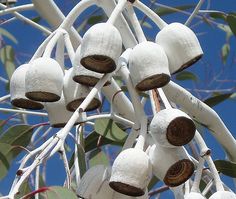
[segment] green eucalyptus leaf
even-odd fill
[[[9,45],[7,45],[2,48],[1,47],[0,54],[0,58],[2,63],[4,64],[5,68],[7,74],[9,79],[10,79],[12,75],[15,70],[15,66],[14,61],[15,57],[13,48]]]
[[[90,168],[96,165],[103,165],[108,166],[109,164],[109,160],[107,156],[102,150],[98,148],[99,149],[96,149],[90,153],[89,160],[89,164]]]
[[[234,34],[236,37],[236,14],[229,14],[227,17],[227,21],[229,26],[231,30]]]
[[[95,16],[91,16],[87,21],[87,22],[89,25],[93,25],[98,23],[104,20],[105,16],[104,18],[104,15],[97,15]]]
[[[228,99],[235,93],[228,93],[220,94],[222,93],[218,93],[213,96],[205,100],[204,99],[204,104],[205,102],[208,106],[212,107],[226,100],[227,99]]]
[[[78,198],[75,193],[71,190],[68,189],[64,187],[56,186],[52,186],[54,187],[47,187],[39,189],[43,191],[40,192],[40,198],[45,199],[68,199],[66,198],[71,199],[78,199]],[[28,197],[28,199],[31,198],[33,197]],[[33,195],[34,194],[30,195],[33,196]],[[27,198],[22,198],[25,199]]]
[[[221,51],[222,59],[224,64],[226,64],[227,59],[230,51],[230,45],[227,43],[223,45]]]
[[[190,80],[197,81],[198,79],[198,78],[194,73],[187,71],[183,71],[181,72],[176,75],[176,79],[179,80]]]
[[[227,14],[221,11],[217,11],[209,13],[209,16],[215,19],[219,19],[226,20]]]
[[[218,171],[219,171],[225,175],[229,176],[233,178],[236,178],[236,163],[230,162],[231,161],[221,160],[215,160],[214,163]]]
[[[193,5],[186,5],[178,6],[169,8],[159,7],[158,5],[158,8],[154,11],[160,16],[162,16],[172,14],[177,12],[186,10],[190,9],[195,8],[195,5],[191,4]]]
[[[31,19],[31,20],[35,22],[35,23],[39,23],[41,21],[41,17],[39,16],[37,16]]]
[[[18,199],[19,199],[28,194],[32,191],[31,189],[28,181],[25,181],[25,183],[24,181],[20,187],[19,191],[16,195],[15,198]]]
[[[95,131],[99,134],[113,141],[118,142],[124,142],[127,136],[127,133],[120,129],[113,120],[109,119],[97,119],[95,122]]]
[[[17,44],[18,42],[16,38],[9,32],[5,29],[1,28],[0,29],[0,34],[4,36],[12,41]]]
[[[81,177],[84,175],[87,169],[86,168],[86,164],[85,153],[84,148],[80,145],[78,145],[78,159],[80,174]]]

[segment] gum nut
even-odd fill
[[[236,199],[236,195],[232,192],[226,191],[218,191],[211,196],[210,197],[209,199]]]
[[[25,97],[25,76],[28,69],[30,65],[28,64],[23,64],[16,69],[12,75],[12,76],[10,80],[10,87],[11,103],[12,105],[17,107],[26,109],[39,110],[44,108],[44,106],[42,103],[31,100]]]
[[[183,199],[206,199],[202,194],[195,192],[191,192],[183,197],[185,198]]]
[[[26,73],[25,81],[26,85],[26,94],[25,94],[27,98],[37,101],[46,102],[50,102],[59,101],[63,86],[63,72],[60,65],[54,59],[50,58],[41,57],[34,60]]]
[[[122,41],[121,36],[118,30],[112,25],[108,23],[99,23],[94,25],[84,34],[81,46],[81,51],[80,56],[81,58],[80,63],[86,68],[93,71],[100,73],[110,73],[116,69],[117,62],[120,55],[122,51]]]

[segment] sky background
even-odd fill
[[[235,57],[236,53],[236,38],[233,36],[230,40],[231,51],[226,64],[224,65],[221,60],[221,48],[224,43],[225,45],[225,33],[214,25],[212,26],[205,23],[201,23],[196,19],[191,23],[191,27],[197,35],[204,52],[204,57],[197,63],[187,70],[195,73],[198,77],[198,82],[188,81],[176,81],[174,75],[171,79],[189,90],[196,96],[205,99],[210,96],[211,93],[201,92],[194,92],[194,89],[202,90],[223,89],[235,88],[236,82],[236,61]],[[17,65],[28,61],[45,37],[40,31],[18,20],[13,20],[13,21],[0,27],[6,29],[14,35],[18,39],[18,44],[14,46],[17,60]],[[236,111],[236,105],[235,100],[228,100],[214,107],[214,110],[218,113],[234,136],[236,135],[236,119],[235,115]],[[56,154],[56,157],[51,159],[48,163],[48,169],[47,173],[48,185],[62,184],[62,180],[64,177],[63,165]],[[227,13],[230,12],[236,12],[236,0],[212,0],[210,3],[210,10],[219,10]],[[210,134],[207,131],[204,136],[209,147],[213,149],[212,152],[213,159],[224,159],[225,155],[220,146]],[[13,165],[8,176],[0,181],[0,193],[6,194],[9,190],[9,186],[14,178],[14,173],[18,166],[19,165]],[[167,23],[176,22],[184,23],[188,16],[180,13],[168,15],[163,18]],[[66,1],[56,0],[57,4],[62,10],[66,14],[70,11],[77,1],[76,0]],[[190,4],[194,4],[198,1],[188,0],[181,0],[177,1],[165,0],[156,1],[169,6],[176,6]],[[159,30],[154,25],[152,29],[145,28],[146,34],[148,38],[153,39]],[[87,14],[91,13],[95,8],[92,9],[85,12],[76,23],[77,25],[86,18]],[[23,13],[25,16],[32,17],[38,16],[39,15],[35,12],[28,11]],[[0,83],[0,97],[6,94],[4,83]],[[221,80],[234,80],[223,83],[215,80],[216,75],[223,69],[223,73],[216,79]],[[6,74],[1,63],[0,64],[0,73],[2,77],[6,77]],[[229,186],[233,187],[231,179],[227,177],[223,176]],[[4,114],[0,113],[0,120],[6,119],[11,114]],[[19,0],[17,5],[31,3],[31,1],[23,0]],[[0,16],[0,20],[11,17],[11,15]],[[34,117],[30,119],[30,123],[34,124],[37,119]],[[4,39],[7,44],[13,45],[11,41]],[[207,3],[203,3],[202,9],[207,8]],[[138,12],[138,16],[142,18],[142,14]],[[46,25],[45,21],[40,21],[40,23]],[[217,23],[223,23],[219,19]],[[148,1],[142,1],[145,3]]]

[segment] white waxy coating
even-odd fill
[[[180,23],[171,23],[163,28],[157,35],[156,38],[156,43],[160,44],[164,49],[168,57],[169,63],[170,72],[171,74],[179,71],[191,65],[199,59],[203,54],[200,44],[196,36],[192,30],[186,26]]]
[[[172,109],[164,109],[154,115],[150,125],[150,132],[155,142],[165,147],[174,147],[187,144],[190,140],[191,141],[194,136],[195,132],[196,129],[194,124],[190,117],[184,112],[178,109],[174,109],[170,108]],[[168,131],[169,135],[166,135]]]
[[[119,32],[113,25],[106,23],[99,23],[95,25],[94,25],[87,31],[83,37],[82,43],[81,46],[81,64],[88,69],[97,72],[102,73],[106,73],[114,71],[116,69],[116,65],[119,57],[122,51],[122,41],[121,36]],[[100,60],[98,60],[102,58],[96,58],[93,56],[103,56],[103,58],[109,58],[104,60],[104,59]],[[88,60],[87,62],[85,59],[89,58],[87,57],[94,57]]]
[[[133,50],[131,51],[129,59],[129,68],[132,81],[134,85],[138,90],[142,90],[142,91],[151,89],[161,87],[165,85],[169,82],[170,78],[170,75],[168,63],[168,59],[165,53],[165,52],[161,46],[155,43],[147,41],[148,42],[143,42],[135,46]]]
[[[115,182],[122,183],[136,188],[141,190],[141,192],[145,193],[145,190],[150,180],[152,171],[150,161],[148,156],[145,152],[140,149],[132,148],[130,148],[123,151],[118,155],[113,164],[112,169],[112,173],[110,181],[110,185]],[[126,195],[127,195],[131,194],[127,192]],[[117,189],[114,190],[118,191]]]
[[[218,191],[212,195],[209,199],[236,199],[236,195],[234,193],[227,191]]]
[[[26,96],[29,97],[34,100],[47,102],[52,101],[59,101],[63,86],[63,72],[60,65],[59,66],[58,62],[51,58],[41,57],[42,58],[38,58],[31,62],[30,66],[27,72],[26,73],[25,81],[26,87]],[[34,96],[28,96],[27,93],[30,93],[33,92]],[[41,94],[44,93],[43,97],[42,98]],[[45,93],[47,93],[46,97],[45,98]],[[49,94],[50,96],[51,97],[47,98]],[[35,98],[35,92],[36,94],[37,92],[36,96]],[[40,97],[37,96],[40,95]]]

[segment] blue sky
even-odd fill
[[[195,73],[198,77],[199,81],[195,83],[191,81],[178,81],[176,82],[193,92],[192,89],[207,89],[211,90],[216,88],[219,89],[226,89],[235,87],[236,61],[235,57],[236,53],[236,37],[232,37],[230,41],[231,49],[230,55],[224,68],[224,73],[217,80],[235,80],[225,83],[219,83],[219,81],[214,81],[210,86],[209,82],[213,76],[208,77],[209,73],[216,74],[222,69],[223,64],[220,57],[220,50],[225,41],[225,33],[221,30],[214,26],[210,26],[204,23],[197,25],[198,20],[194,20],[192,23],[192,27],[198,37],[204,52],[204,56],[202,60],[187,70]],[[10,32],[18,39],[18,44],[14,46],[16,56],[20,63],[27,62],[45,37],[41,32],[17,20],[15,20],[10,23],[0,27],[7,29]],[[236,112],[235,100],[228,100],[224,102],[214,107],[214,108],[221,117],[234,136],[236,135],[236,120],[234,115]],[[49,184],[57,184],[57,181],[61,183],[64,176],[63,165],[57,167],[57,172],[55,172],[55,165],[59,165],[58,156],[49,161],[48,173]],[[226,12],[236,12],[236,5],[235,0],[227,0],[223,1],[217,0],[212,0],[211,3],[210,9],[214,10],[218,10]],[[204,135],[204,137],[207,141],[208,146],[214,150],[212,154],[214,159],[224,159],[225,155],[220,146],[210,134],[207,131]],[[9,187],[9,184],[12,180],[14,176],[14,172],[17,167],[17,165],[12,168],[10,173],[4,180],[0,181],[0,193],[6,193]],[[175,22],[175,21],[184,23],[187,18],[187,16],[183,14],[174,14],[164,17],[167,23]],[[176,1],[164,0],[158,2],[166,5],[173,6],[189,4],[193,4],[197,1],[189,0],[182,0]],[[56,0],[57,4],[62,8],[65,13],[68,13],[71,8],[72,4],[68,2]],[[155,27],[153,30],[145,29],[147,34],[150,38],[154,38],[158,30]],[[5,86],[0,82],[0,96],[5,95]],[[24,12],[25,15],[30,17],[38,15],[34,12]],[[204,98],[208,96],[205,92],[194,92]],[[6,77],[6,75],[3,69],[2,65],[0,65],[0,72],[1,76]],[[23,0],[19,0],[17,5],[28,3],[31,1]],[[8,117],[10,115],[0,114],[0,120]],[[232,185],[232,181],[227,177],[223,177],[227,182],[227,183]],[[206,2],[201,9],[205,9],[207,5]],[[29,122],[35,123],[34,118]],[[9,40],[6,40],[7,43],[12,44]],[[82,15],[82,19],[86,17],[86,15]],[[62,173],[62,175],[57,175],[57,173]],[[223,23],[220,20],[216,22]],[[172,80],[176,80],[173,76]],[[4,17],[1,16],[0,19]]]

